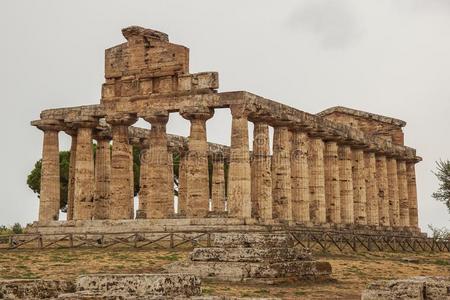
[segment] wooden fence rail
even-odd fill
[[[88,247],[99,248],[122,247],[141,249],[146,248],[175,249],[191,249],[197,247],[213,247],[214,234],[225,231],[185,231],[163,232],[139,232],[117,233],[78,233],[56,234],[18,234],[6,236],[0,236],[0,250],[31,249],[67,248],[77,248]],[[284,230],[271,233],[288,233],[294,238],[296,247],[308,248],[314,251],[351,251],[355,252],[366,251],[395,252],[450,252],[450,240],[429,238],[420,236],[415,236],[388,234],[367,234],[339,231],[311,230]],[[269,231],[236,231],[242,233],[266,233]]]

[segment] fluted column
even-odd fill
[[[209,182],[208,159],[208,147],[206,131],[206,121],[212,117],[214,112],[211,108],[201,107],[191,107],[185,108],[179,112],[185,119],[189,120],[191,125],[188,143],[189,154],[187,164],[188,174],[186,181],[187,192],[186,217],[204,217],[208,214],[209,208]]]
[[[307,133],[295,129],[292,133],[291,166],[291,180],[292,214],[293,220],[296,222],[305,224],[310,222],[310,215],[309,208],[310,204],[309,181],[308,155],[309,139]]]
[[[96,137],[97,143],[95,165],[95,175],[96,191],[96,195],[94,203],[94,219],[109,219],[110,186],[111,176],[111,160],[110,139],[105,137],[98,136]]]
[[[74,197],[74,193],[75,171],[76,156],[77,138],[77,134],[76,130],[74,130],[68,129],[70,130],[66,130],[66,133],[71,136],[71,145],[70,152],[69,171],[68,186],[67,207],[67,220],[73,220]]]
[[[133,179],[130,175],[132,156],[129,140],[128,127],[137,122],[137,118],[134,114],[118,113],[117,114],[107,116],[106,121],[112,125],[112,145],[111,168],[111,179],[110,190],[111,194],[109,214],[110,219],[132,219],[134,215],[133,207],[130,198],[132,191],[131,187]]]
[[[350,145],[341,145],[338,150],[339,164],[339,174],[340,188],[341,210],[341,223],[346,224],[354,224],[354,214],[353,191],[352,161],[352,151]]]
[[[272,184],[271,161],[269,134],[269,127],[266,123],[260,122],[254,122],[253,143],[253,155],[251,165],[251,173],[252,185],[251,189],[252,193],[252,217],[258,219],[267,220],[272,219]]]
[[[54,120],[39,120],[32,122],[32,125],[36,126],[44,132],[42,156],[41,179],[40,199],[39,210],[39,221],[50,221],[59,219],[60,197],[60,177],[59,154],[59,141],[58,134],[62,127],[58,121]]]
[[[389,201],[388,175],[387,166],[387,161],[386,156],[382,155],[376,155],[376,178],[378,195],[378,199],[379,225],[384,226],[390,226]]]
[[[174,214],[174,169],[173,154],[172,150],[169,149],[168,156],[168,181],[169,197],[169,201],[172,200],[172,213],[170,214]]]
[[[365,168],[366,196],[367,206],[366,205],[367,215],[367,224],[375,226],[379,225],[379,210],[378,206],[379,200],[378,196],[376,175],[377,171],[376,166],[376,158],[374,152],[367,152],[364,154]]]
[[[178,199],[178,209],[177,211],[178,215],[185,216],[186,214],[186,206],[187,200],[186,202],[187,194],[187,186],[186,188],[188,174],[187,173],[187,160],[188,154],[187,149],[180,150],[179,171],[178,169],[179,176]]]
[[[353,178],[353,192],[354,212],[355,224],[362,225],[367,225],[366,202],[366,196],[365,175],[364,166],[365,168],[364,155],[364,151],[361,149],[352,149],[353,163],[352,174]]]
[[[224,165],[224,161],[223,154],[216,153],[212,155],[212,185],[211,190],[212,188],[211,197],[211,210],[217,212],[225,210],[225,182]]]
[[[324,143],[322,139],[317,137],[313,137],[310,139],[309,156],[309,161],[310,163],[309,168],[310,176],[309,180],[310,192],[310,213],[311,221],[315,224],[321,224],[326,223],[326,211],[325,188],[324,161]]]
[[[272,179],[273,216],[273,218],[284,221],[288,221],[292,220],[291,176],[290,156],[291,150],[291,141],[289,128],[286,126],[274,126],[273,145],[273,152],[271,165]]]
[[[149,169],[148,171],[149,163],[148,165],[149,157],[149,138],[145,138],[141,140],[140,165],[140,173],[138,201],[138,209],[136,213],[136,218],[141,219],[147,219],[146,211],[147,213],[146,205],[149,201],[148,186],[148,179]]]
[[[325,186],[326,208],[326,216],[327,222],[337,224],[341,224],[341,215],[340,192],[339,169],[338,146],[337,141],[327,141],[325,144],[324,162],[325,174]]]
[[[407,174],[408,195],[409,207],[409,218],[410,226],[413,227],[418,228],[418,211],[417,194],[416,179],[415,166],[415,162],[407,162],[406,166]]]
[[[84,119],[72,120],[72,126],[78,128],[77,133],[76,161],[75,166],[74,199],[74,220],[89,220],[93,219],[94,215],[95,183],[95,175],[93,143],[93,130],[97,125],[97,120],[92,118]]]
[[[251,172],[249,151],[248,130],[248,116],[249,112],[244,105],[233,105],[230,107],[232,115],[231,141],[230,154],[230,159],[228,179],[228,202],[227,200],[228,215],[232,217],[241,218],[251,218]]]
[[[404,160],[399,160],[397,163],[398,169],[397,169],[399,196],[399,226],[410,227],[409,212],[408,186],[407,176],[406,163]]]
[[[162,110],[160,111],[148,111],[144,113],[142,117],[151,124],[151,128],[149,136],[149,142],[148,159],[146,168],[148,173],[147,178],[148,182],[145,185],[148,195],[148,201],[145,205],[146,213],[147,218],[153,219],[170,218],[173,214],[173,191],[169,187],[169,176],[168,172],[169,168],[168,152],[166,126],[169,116],[167,111]]]
[[[399,198],[398,177],[397,160],[394,158],[388,158],[387,161],[388,183],[389,210],[390,226],[396,227],[400,225],[399,214]]]

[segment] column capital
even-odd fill
[[[139,116],[151,124],[160,124],[164,125],[167,124],[169,117],[169,112],[166,110],[158,110],[150,109],[145,111],[141,114]]]
[[[136,114],[132,113],[120,112],[112,114],[106,116],[106,122],[114,126],[130,126],[134,124],[137,120],[138,119]]]
[[[208,107],[202,106],[190,106],[192,107],[187,107],[180,109],[180,115],[184,118],[188,120],[193,120],[197,119],[206,121],[207,120],[213,117],[214,113],[214,109]]]
[[[233,118],[248,118],[248,116],[254,111],[246,104],[234,104],[230,105],[230,110]]]
[[[54,119],[39,119],[41,120],[36,120],[31,122],[31,125],[34,126],[43,131],[58,131],[56,132],[63,131],[65,128],[64,124],[62,121]]]

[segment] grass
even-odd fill
[[[333,280],[320,282],[308,281],[280,285],[203,282],[202,286],[204,295],[223,295],[239,297],[278,297],[284,299],[360,299],[361,292],[368,283],[380,279],[406,278],[416,276],[450,275],[449,263],[450,259],[450,253],[429,253],[417,254],[407,253],[408,257],[417,259],[420,263],[409,263],[401,260],[406,255],[402,253],[390,253],[372,252],[370,253],[316,253],[317,259],[331,262],[333,270]],[[136,249],[96,249],[84,248],[82,249],[59,249],[0,251],[0,279],[7,279],[19,278],[24,279],[42,278],[49,279],[67,279],[72,280],[82,274],[105,273],[158,273],[162,271],[164,266],[173,262],[187,259],[189,251],[148,250]]]

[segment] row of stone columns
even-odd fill
[[[210,193],[212,211],[222,211],[226,208],[230,217],[259,219],[263,221],[277,220],[307,224],[345,224],[417,227],[417,198],[414,163],[390,157],[328,137],[308,133],[300,128],[292,128],[289,122],[270,122],[274,125],[273,148],[270,156],[269,124],[261,120],[254,120],[253,156],[250,160],[248,133],[249,111],[245,105],[231,105],[232,121],[227,193],[225,200],[225,178],[223,157],[213,157],[212,170],[212,187],[209,191],[208,148],[206,133],[206,122],[215,112],[207,107],[193,107],[182,109],[179,113],[191,123],[187,151],[181,151],[179,173],[178,214],[191,218],[205,217],[210,209]],[[133,206],[134,191],[132,149],[129,143],[128,127],[137,121],[137,116],[125,113],[107,115],[106,121],[112,126],[112,153],[110,157],[109,140],[96,133],[97,120],[90,117],[65,121],[70,128],[65,131],[72,136],[68,206],[68,219],[130,219],[134,217]],[[169,218],[173,216],[173,179],[172,154],[168,151],[166,127],[169,115],[167,111],[150,110],[139,116],[151,124],[149,136],[143,143],[141,169],[138,218]],[[59,202],[59,184],[58,131],[63,130],[58,122],[42,121],[39,126],[44,132],[40,220],[54,220],[58,218]],[[97,156],[94,164],[92,145],[93,138],[97,139]]]
[[[251,163],[252,173],[252,217],[264,219],[275,219],[306,224],[349,224],[378,226],[407,227],[418,227],[417,214],[417,196],[414,167],[415,162],[389,157],[361,147],[347,144],[329,137],[325,138],[294,129],[282,124],[274,127],[273,146],[273,155],[269,155],[269,143],[268,124],[255,120],[254,127],[253,159]]]

